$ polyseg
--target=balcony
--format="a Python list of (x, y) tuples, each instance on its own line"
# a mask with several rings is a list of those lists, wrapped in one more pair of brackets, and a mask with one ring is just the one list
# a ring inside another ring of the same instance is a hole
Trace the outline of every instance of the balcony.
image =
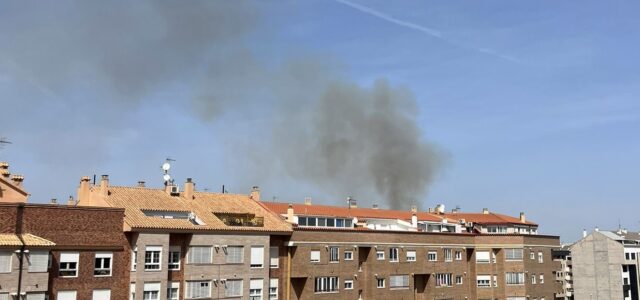
[(218, 217), (224, 224), (228, 226), (251, 227), (264, 227), (264, 217), (256, 217), (255, 214), (244, 213), (214, 213), (216, 217)]

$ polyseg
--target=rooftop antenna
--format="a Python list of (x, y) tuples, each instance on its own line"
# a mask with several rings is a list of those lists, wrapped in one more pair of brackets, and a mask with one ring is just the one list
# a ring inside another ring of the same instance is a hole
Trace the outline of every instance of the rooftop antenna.
[(163, 169), (163, 175), (164, 185), (166, 186), (171, 183), (172, 184), (173, 184), (173, 180), (168, 172), (170, 172), (169, 171), (171, 167), (170, 161), (171, 162), (176, 160), (170, 158), (166, 158), (164, 163), (161, 166), (162, 171)]

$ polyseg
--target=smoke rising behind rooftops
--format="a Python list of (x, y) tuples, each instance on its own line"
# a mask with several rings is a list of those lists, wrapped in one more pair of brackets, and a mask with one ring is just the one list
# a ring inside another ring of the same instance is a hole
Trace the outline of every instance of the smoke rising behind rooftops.
[[(0, 12), (0, 34), (7, 43), (0, 43), (0, 70), (19, 80), (31, 83), (34, 87), (54, 92), (61, 102), (69, 95), (83, 93), (88, 100), (82, 106), (91, 111), (100, 107), (102, 99), (94, 96), (92, 90), (108, 91), (109, 98), (121, 102), (115, 109), (130, 110), (129, 103), (151, 102), (155, 91), (174, 85), (184, 86), (191, 92), (181, 100), (188, 102), (194, 117), (205, 122), (215, 122), (220, 115), (268, 102), (273, 115), (268, 122), (271, 134), (259, 141), (268, 151), (259, 151), (246, 170), (266, 168), (281, 170), (284, 175), (321, 189), (330, 189), (345, 196), (353, 195), (361, 202), (387, 202), (391, 208), (407, 209), (414, 204), (420, 205), (444, 161), (443, 151), (424, 139), (424, 132), (417, 122), (418, 112), (416, 99), (408, 88), (392, 86), (386, 79), (379, 79), (370, 87), (362, 86), (329, 66), (335, 62), (326, 58), (297, 53), (297, 57), (274, 66), (261, 61), (247, 42), (260, 19), (257, 9), (247, 2), (231, 1), (184, 2), (136, 1), (115, 1), (103, 2), (65, 1), (55, 3), (15, 2), (3, 5), (5, 13)], [(107, 118), (97, 123), (93, 120), (81, 125), (100, 128), (110, 125), (111, 119)], [(102, 144), (108, 143), (98, 137), (91, 143)]]

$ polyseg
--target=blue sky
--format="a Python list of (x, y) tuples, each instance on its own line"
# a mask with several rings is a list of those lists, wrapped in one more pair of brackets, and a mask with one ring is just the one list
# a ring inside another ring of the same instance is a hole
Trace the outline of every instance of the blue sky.
[[(616, 228), (619, 222), (630, 229), (640, 230), (637, 184), (640, 166), (640, 122), (639, 79), (640, 27), (637, 20), (638, 3), (627, 1), (603, 2), (423, 1), (359, 1), (345, 2), (325, 1), (245, 3), (256, 16), (256, 25), (228, 44), (238, 43), (265, 69), (274, 69), (292, 57), (319, 57), (329, 71), (367, 88), (380, 78), (411, 91), (417, 103), (416, 119), (423, 138), (439, 146), (446, 154), (446, 163), (421, 199), (424, 207), (442, 203), (451, 208), (458, 204), (464, 211), (479, 211), (484, 208), (514, 215), (524, 210), (529, 218), (541, 224), (541, 232), (560, 235), (565, 242), (577, 239), (583, 228)], [(179, 183), (192, 176), (200, 188), (218, 189), (224, 183), (234, 192), (248, 192), (251, 185), (260, 185), (267, 200), (276, 197), (280, 201), (300, 201), (308, 195), (318, 202), (339, 202), (342, 195), (310, 181), (285, 175), (275, 167), (243, 164), (252, 154), (271, 151), (262, 139), (270, 134), (265, 125), (278, 117), (259, 83), (229, 93), (246, 99), (212, 118), (196, 118), (190, 104), (193, 88), (189, 83), (203, 71), (198, 59), (189, 64), (168, 51), (165, 61), (159, 61), (177, 74), (155, 78), (163, 81), (122, 100), (101, 82), (102, 78), (91, 72), (84, 73), (85, 64), (73, 64), (73, 74), (59, 76), (67, 82), (58, 84), (56, 76), (44, 77), (29, 68), (35, 65), (26, 62), (23, 55), (9, 44), (38, 46), (45, 29), (66, 29), (55, 16), (74, 16), (84, 12), (61, 8), (31, 12), (23, 5), (0, 1), (0, 40), (7, 44), (0, 46), (0, 134), (14, 142), (0, 151), (0, 159), (11, 161), (13, 170), (24, 174), (34, 203), (72, 195), (81, 175), (110, 174), (114, 184), (133, 184), (142, 178), (154, 185), (161, 184), (158, 166), (168, 155), (176, 159), (173, 173)], [(215, 59), (227, 54), (223, 48), (201, 53), (187, 48), (175, 53)], [(88, 48), (55, 53), (63, 62), (83, 59)], [(45, 55), (42, 61), (51, 65), (52, 74), (59, 74), (62, 68)], [(24, 25), (41, 14), (50, 16), (33, 25)], [(115, 36), (116, 43), (138, 43)], [(68, 48), (54, 46), (52, 52)]]

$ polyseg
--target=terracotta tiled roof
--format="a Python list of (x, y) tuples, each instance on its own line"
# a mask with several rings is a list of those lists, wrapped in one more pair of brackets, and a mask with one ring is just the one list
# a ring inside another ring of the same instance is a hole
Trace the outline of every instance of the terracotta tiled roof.
[[(319, 205), (292, 204), (294, 210), (294, 214), (298, 215), (321, 216), (348, 217), (356, 217), (360, 219), (396, 219), (410, 221), (413, 213), (409, 210), (405, 211), (384, 209), (362, 208), (352, 208), (335, 206)], [(262, 202), (266, 207), (279, 214), (283, 215), (287, 213), (289, 203), (267, 202)], [(444, 216), (439, 216), (426, 212), (417, 212), (416, 215), (419, 221), (424, 221), (441, 222)], [(455, 221), (455, 219), (447, 218), (450, 221)]]
[(450, 218), (459, 219), (457, 220), (463, 219), (467, 222), (471, 222), (481, 224), (512, 224), (519, 225), (517, 224), (526, 225), (537, 226), (537, 224), (529, 221), (521, 222), (519, 218), (509, 216), (501, 214), (490, 212), (486, 214), (482, 213), (469, 213), (460, 212), (456, 213), (447, 213), (443, 215)]
[[(247, 195), (194, 192), (194, 199), (187, 199), (182, 196), (171, 196), (163, 190), (140, 187), (123, 187), (111, 186), (106, 201), (111, 207), (125, 208), (125, 223), (134, 229), (167, 229), (190, 230), (220, 230), (286, 232), (291, 231), (291, 226), (264, 208), (258, 203), (251, 199)], [(253, 214), (257, 217), (264, 217), (264, 227), (229, 226), (222, 222), (214, 213), (229, 212), (243, 214)], [(203, 221), (204, 225), (197, 225), (186, 219), (167, 219), (145, 215), (143, 211), (194, 212), (198, 218)]]
[[(42, 247), (55, 246), (55, 243), (46, 239), (30, 234), (22, 234), (21, 236), (24, 242), (24, 246)], [(18, 235), (14, 234), (0, 234), (0, 246), (22, 246), (23, 244), (19, 239)]]

